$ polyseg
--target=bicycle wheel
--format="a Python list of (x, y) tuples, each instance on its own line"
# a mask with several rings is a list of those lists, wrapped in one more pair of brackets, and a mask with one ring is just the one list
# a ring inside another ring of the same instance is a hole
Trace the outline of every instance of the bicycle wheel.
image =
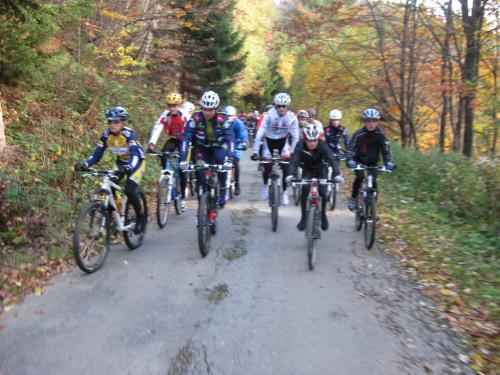
[(315, 207), (311, 207), (307, 215), (306, 230), (307, 247), (308, 255), (308, 259), (309, 269), (313, 270), (315, 266), (316, 256), (316, 248), (315, 243), (317, 226), (316, 223), (317, 219), (318, 211)]
[(178, 177), (176, 177), (175, 182), (175, 187), (176, 185), (175, 192), (175, 197), (172, 196), (172, 197), (174, 204), (174, 208), (177, 215), (181, 214), (180, 203), (181, 195), (180, 178)]
[(364, 213), (363, 214), (364, 208), (364, 204), (361, 205), (360, 206), (358, 197), (356, 200), (355, 215), (355, 227), (356, 231), (360, 231), (362, 227), (363, 223), (363, 219)]
[(73, 254), (78, 265), (81, 270), (87, 273), (92, 273), (101, 268), (108, 255), (109, 251), (111, 231), (110, 228), (110, 219), (109, 214), (101, 202), (91, 202), (81, 210), (79, 217), (77, 218), (76, 225), (73, 236)]
[[(145, 196), (142, 191), (138, 193), (139, 199), (144, 217), (142, 229), (140, 233), (136, 233), (135, 228), (123, 232), (123, 234), (126, 244), (131, 251), (137, 248), (142, 245), (146, 232), (148, 212), (147, 211), (147, 205)], [(124, 225), (126, 226), (134, 222), (135, 222), (137, 226), (137, 220), (138, 214), (135, 210), (130, 201), (128, 199), (125, 211), (125, 221)]]
[(276, 180), (277, 179), (273, 179), (271, 185), (271, 192), (272, 196), (271, 205), (272, 231), (276, 232), (278, 225), (278, 213), (279, 205), (280, 193), (278, 184)]
[(297, 187), (293, 187), (293, 192), (294, 202), (297, 207), (300, 203), (301, 197), (301, 186), (295, 186)]
[(196, 181), (195, 172), (189, 172), (188, 177), (188, 183), (189, 193), (191, 197), (195, 197), (196, 195), (196, 191), (195, 189), (196, 185)]
[(330, 193), (328, 199), (328, 204), (330, 211), (332, 211), (334, 210), (336, 205), (337, 189), (337, 184), (335, 183), (333, 183), (331, 187)]
[(366, 214), (364, 231), (365, 247), (370, 250), (374, 243), (376, 230), (376, 201), (374, 195), (370, 195), (368, 199), (366, 210)]
[(208, 253), (210, 249), (210, 238), (211, 234), (209, 218), (210, 213), (210, 209), (208, 199), (208, 193), (203, 193), (199, 200), (198, 215), (198, 239), (199, 249), (202, 256), (205, 257)]
[(156, 205), (156, 214), (158, 226), (162, 228), (167, 224), (170, 207), (171, 202), (168, 198), (169, 190), (169, 179), (165, 177), (160, 180), (160, 182), (158, 185), (156, 197), (157, 198)]

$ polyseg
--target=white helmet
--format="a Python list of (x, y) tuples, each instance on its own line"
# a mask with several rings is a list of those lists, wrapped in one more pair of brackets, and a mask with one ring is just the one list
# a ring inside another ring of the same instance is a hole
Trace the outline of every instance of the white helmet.
[(342, 112), (340, 110), (334, 109), (329, 114), (329, 119), (332, 120), (341, 120), (342, 118)]
[(188, 101), (183, 104), (184, 109), (189, 113), (191, 113), (195, 111), (195, 105), (192, 103)]
[(373, 119), (379, 120), (381, 117), (379, 111), (373, 108), (368, 108), (364, 110), (362, 114), (362, 120)]
[(320, 135), (320, 131), (317, 125), (315, 124), (306, 124), (303, 128), (303, 134), (306, 139), (311, 140), (315, 140), (319, 139)]
[(289, 106), (291, 102), (291, 97), (286, 93), (278, 93), (274, 98), (274, 102), (273, 100), (274, 105), (282, 105)]
[(216, 109), (219, 107), (220, 101), (219, 95), (215, 92), (213, 91), (208, 91), (204, 93), (203, 94), (200, 100), (200, 104), (202, 108), (207, 109)]
[(224, 112), (229, 116), (235, 116), (237, 115), (237, 111), (235, 107), (233, 106), (227, 106), (226, 108), (225, 106)]

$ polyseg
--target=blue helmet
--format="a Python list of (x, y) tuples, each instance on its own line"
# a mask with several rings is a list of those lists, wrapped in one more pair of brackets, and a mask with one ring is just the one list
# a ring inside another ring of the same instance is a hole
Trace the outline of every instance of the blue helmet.
[(380, 113), (375, 109), (373, 108), (368, 108), (363, 111), (362, 116), (361, 116), (363, 120), (371, 119), (375, 119), (379, 120), (381, 117)]
[(116, 106), (111, 108), (106, 111), (106, 117), (108, 121), (115, 120), (119, 120), (124, 121), (128, 120), (128, 112), (125, 108), (120, 106)]

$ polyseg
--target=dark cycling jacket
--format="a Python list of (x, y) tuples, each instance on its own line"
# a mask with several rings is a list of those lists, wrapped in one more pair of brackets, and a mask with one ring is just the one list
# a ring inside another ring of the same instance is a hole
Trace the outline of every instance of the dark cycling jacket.
[(343, 125), (339, 125), (336, 129), (333, 125), (329, 125), (323, 128), (325, 136), (325, 140), (334, 153), (338, 152), (341, 138), (343, 139), (345, 151), (349, 149), (349, 138), (347, 129)]
[[(197, 145), (222, 147), (227, 145), (229, 157), (234, 157), (234, 142), (235, 138), (233, 126), (225, 113), (217, 113), (211, 121), (207, 122), (202, 112), (196, 112), (186, 124), (182, 140), (180, 155), (183, 161), (186, 159), (189, 145), (191, 141), (195, 138), (193, 143)], [(209, 141), (207, 138), (207, 129), (208, 125), (212, 127), (214, 139)]]
[(372, 131), (368, 131), (365, 126), (354, 133), (351, 140), (350, 147), (349, 157), (359, 163), (370, 166), (376, 165), (380, 159), (380, 155), (381, 153), (385, 164), (390, 161), (392, 161), (392, 157), (390, 149), (390, 144), (384, 130), (378, 127)]
[(309, 150), (305, 141), (304, 140), (300, 140), (294, 150), (290, 164), (290, 175), (296, 175), (297, 167), (300, 166), (304, 169), (310, 169), (319, 170), (324, 167), (323, 161), (324, 161), (331, 165), (335, 176), (339, 175), (338, 162), (332, 151), (324, 140), (319, 140), (318, 147), (314, 150)]

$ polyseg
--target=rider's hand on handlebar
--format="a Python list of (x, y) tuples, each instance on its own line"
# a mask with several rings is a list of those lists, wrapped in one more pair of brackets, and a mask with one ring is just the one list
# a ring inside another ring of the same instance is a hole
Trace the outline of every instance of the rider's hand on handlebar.
[(132, 169), (133, 169), (131, 165), (127, 164), (123, 166), (123, 172), (128, 175), (130, 175), (132, 173)]
[(251, 156), (251, 160), (256, 161), (258, 161), (259, 158), (257, 153), (253, 153)]
[(343, 183), (344, 185), (344, 181), (345, 181), (343, 177), (341, 175), (337, 175), (334, 179), (336, 183), (338, 183), (342, 185)]
[(155, 144), (150, 143), (147, 148), (146, 151), (146, 153), (154, 153), (155, 151), (154, 146), (155, 148)]
[(393, 171), (396, 167), (393, 162), (387, 162), (385, 166), (385, 168), (389, 171)]
[(348, 160), (347, 163), (348, 168), (349, 168), (353, 169), (357, 167), (357, 163), (353, 160)]
[(77, 171), (88, 171), (88, 163), (86, 162), (77, 162), (74, 166), (74, 170)]
[(184, 171), (188, 169), (189, 167), (189, 162), (187, 161), (181, 161), (179, 165), (180, 169)]
[(294, 178), (294, 176), (292, 175), (288, 175), (287, 177), (286, 175), (285, 181), (287, 185), (291, 184)]

